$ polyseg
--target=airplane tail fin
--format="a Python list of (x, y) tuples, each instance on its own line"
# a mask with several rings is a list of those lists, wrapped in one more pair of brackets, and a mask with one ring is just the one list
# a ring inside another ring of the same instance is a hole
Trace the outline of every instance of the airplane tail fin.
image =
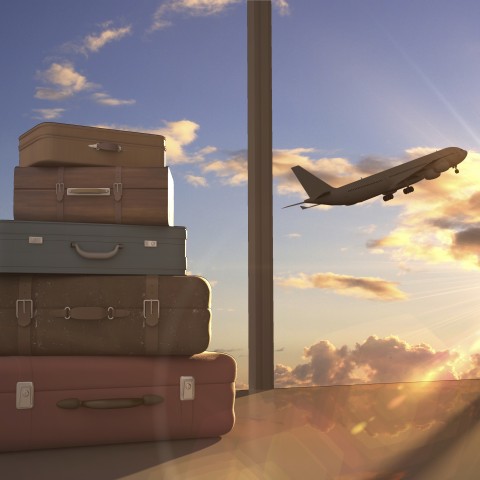
[(294, 166), (292, 170), (306, 192), (312, 200), (333, 190), (333, 187), (314, 175), (303, 168), (299, 166)]

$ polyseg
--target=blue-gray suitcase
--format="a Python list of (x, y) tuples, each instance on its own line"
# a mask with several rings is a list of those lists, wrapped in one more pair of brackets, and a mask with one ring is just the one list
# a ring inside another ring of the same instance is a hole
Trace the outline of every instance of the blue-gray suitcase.
[(186, 275), (186, 227), (124, 225), (80, 223), (17, 221), (5, 220), (0, 222), (0, 273), (51, 273), (74, 274), (131, 275)]

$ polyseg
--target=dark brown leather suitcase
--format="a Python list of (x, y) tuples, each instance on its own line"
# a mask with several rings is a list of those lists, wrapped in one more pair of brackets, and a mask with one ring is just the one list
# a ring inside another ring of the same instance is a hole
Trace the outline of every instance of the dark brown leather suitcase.
[(135, 225), (159, 225), (174, 226), (174, 188), (172, 176), (168, 167), (147, 167), (143, 168), (123, 167), (16, 167), (14, 174), (14, 220), (56, 221), (101, 223), (119, 223)]
[(206, 351), (210, 340), (211, 300), (211, 290), (207, 281), (201, 277), (193, 276), (119, 275), (30, 275), (0, 274), (0, 355), (190, 355)]
[(34, 166), (120, 166), (143, 167), (165, 167), (165, 138), (161, 135), (85, 126), (49, 122), (45, 122), (37, 125), (19, 137), (19, 165), (23, 167)]
[(229, 432), (234, 426), (234, 412), (236, 364), (233, 358), (225, 354), (205, 352), (191, 357), (40, 357), (15, 356), (0, 358), (0, 451), (8, 451), (149, 441), (220, 436)]

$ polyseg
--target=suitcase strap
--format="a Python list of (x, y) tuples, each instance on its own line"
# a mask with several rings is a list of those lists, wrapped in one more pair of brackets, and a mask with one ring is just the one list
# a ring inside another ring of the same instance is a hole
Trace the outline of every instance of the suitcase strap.
[(64, 185), (64, 167), (58, 167), (57, 170), (56, 199), (57, 197), (57, 221), (63, 221), (64, 215), (64, 203), (63, 201), (65, 188)]
[(128, 310), (122, 309), (117, 309), (111, 306), (106, 308), (102, 307), (68, 307), (68, 306), (63, 309), (57, 309), (50, 311), (50, 315), (57, 318), (63, 318), (67, 320), (71, 319), (76, 320), (101, 320), (106, 318), (110, 320), (129, 316), (132, 313)]
[(17, 338), (19, 355), (31, 355), (31, 324), (34, 314), (32, 295), (32, 276), (19, 276), (19, 296), (16, 302), (16, 307), (17, 329), (18, 334)]
[[(145, 333), (145, 352), (148, 356), (158, 354), (159, 348), (159, 330), (160, 310), (159, 289), (159, 281), (157, 275), (146, 275), (146, 297), (143, 302), (143, 313)], [(31, 355), (31, 324), (34, 317), (34, 308), (32, 296), (32, 276), (19, 276), (19, 297), (16, 302), (16, 313), (18, 333), (18, 349), (19, 355)], [(106, 318), (110, 319), (128, 316), (131, 311), (109, 307), (105, 308), (101, 307), (66, 307), (63, 309), (58, 309), (51, 312), (54, 316), (59, 317), (86, 320), (92, 320)]]
[(120, 224), (122, 219), (122, 205), (121, 201), (122, 195), (122, 167), (118, 165), (115, 169), (115, 182), (113, 186), (115, 203), (115, 221)]
[(154, 275), (146, 275), (146, 297), (143, 303), (143, 315), (145, 322), (145, 352), (147, 355), (152, 354), (158, 354), (159, 346), (159, 329), (160, 309), (158, 276)]
[[(116, 166), (114, 176), (113, 191), (115, 214), (115, 222), (119, 224), (122, 223), (122, 206), (121, 201), (123, 192), (122, 177), (122, 166)], [(57, 221), (64, 221), (64, 199), (65, 195), (64, 174), (64, 167), (58, 167), (57, 170), (56, 198), (57, 198)], [(91, 190), (108, 190), (107, 189), (100, 189), (89, 189)], [(68, 190), (77, 190), (78, 191), (83, 189), (67, 189)], [(100, 197), (104, 195), (104, 193), (99, 193)], [(109, 193), (110, 189), (108, 189)], [(67, 192), (68, 197), (68, 191)]]

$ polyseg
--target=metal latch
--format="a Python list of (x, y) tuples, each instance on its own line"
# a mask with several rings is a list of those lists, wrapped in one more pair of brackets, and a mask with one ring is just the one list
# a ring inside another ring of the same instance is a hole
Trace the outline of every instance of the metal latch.
[(29, 409), (33, 408), (34, 404), (34, 387), (33, 382), (17, 382), (16, 387), (16, 409)]
[(195, 394), (195, 381), (194, 377), (190, 376), (180, 376), (180, 401), (194, 400)]
[(43, 237), (39, 236), (29, 236), (29, 244), (43, 244)]
[(149, 248), (156, 248), (157, 246), (157, 241), (153, 240), (145, 240), (144, 243), (144, 247)]

